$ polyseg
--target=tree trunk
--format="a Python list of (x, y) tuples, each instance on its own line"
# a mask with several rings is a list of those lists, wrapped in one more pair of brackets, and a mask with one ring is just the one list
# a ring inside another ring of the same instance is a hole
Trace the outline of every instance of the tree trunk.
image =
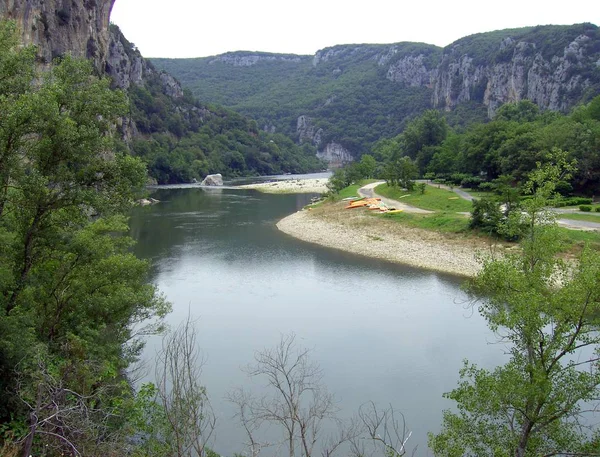
[(23, 457), (30, 457), (32, 452), (33, 443), (37, 427), (38, 421), (38, 414), (41, 408), (42, 394), (42, 388), (41, 383), (38, 388), (36, 403), (36, 409), (30, 412), (30, 431), (26, 439), (25, 443), (23, 447)]
[(519, 442), (518, 446), (515, 452), (515, 457), (524, 457), (526, 450), (528, 442), (533, 426), (533, 422), (527, 419), (526, 420), (522, 428), (521, 436)]

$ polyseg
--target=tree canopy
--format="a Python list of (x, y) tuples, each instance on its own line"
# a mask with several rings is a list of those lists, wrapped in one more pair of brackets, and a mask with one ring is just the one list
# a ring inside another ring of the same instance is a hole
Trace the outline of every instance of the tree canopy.
[[(136, 357), (141, 347), (137, 332), (154, 331), (168, 309), (167, 303), (146, 280), (148, 265), (131, 254), (124, 211), (130, 207), (135, 194), (146, 182), (146, 169), (141, 161), (122, 152), (114, 135), (117, 118), (126, 112), (126, 98), (122, 92), (111, 90), (109, 80), (94, 77), (90, 63), (66, 56), (45, 71), (37, 72), (33, 49), (18, 45), (14, 24), (2, 21), (0, 28), (0, 242), (0, 387), (0, 421), (3, 425), (0, 440), (11, 439), (21, 443), (27, 456), (43, 446), (49, 456), (76, 449), (86, 455), (109, 455), (111, 445), (125, 438), (120, 410), (131, 393), (123, 371)], [(155, 324), (143, 330), (141, 325), (154, 317)]]
[(480, 457), (487, 456), (594, 455), (600, 447), (600, 432), (591, 424), (586, 424), (585, 412), (593, 409), (600, 393), (600, 270), (600, 254), (590, 249), (585, 249), (574, 264), (557, 257), (560, 240), (552, 215), (544, 209), (555, 192), (556, 184), (571, 167), (564, 153), (555, 150), (545, 165), (541, 165), (531, 174), (526, 186), (531, 198), (523, 202), (524, 213), (513, 214), (512, 222), (523, 234), (522, 251), (497, 258), (491, 257), (484, 260), (482, 271), (467, 289), (479, 305), (479, 310), (508, 349), (510, 358), (506, 364), (489, 371), (465, 362), (458, 387), (445, 396), (457, 403), (458, 411), (444, 411), (443, 428), (439, 434), (430, 436), (430, 444), (436, 455), (451, 456), (475, 455)]

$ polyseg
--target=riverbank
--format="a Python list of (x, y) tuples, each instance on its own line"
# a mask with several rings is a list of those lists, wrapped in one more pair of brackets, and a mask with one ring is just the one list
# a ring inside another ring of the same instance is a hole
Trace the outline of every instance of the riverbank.
[(328, 191), (327, 186), (328, 178), (318, 178), (316, 179), (290, 179), (261, 183), (252, 184), (237, 186), (235, 187), (242, 189), (253, 189), (268, 193), (324, 193)]
[(344, 251), (420, 268), (466, 277), (474, 277), (479, 271), (482, 265), (476, 260), (482, 252), (490, 252), (490, 245), (486, 241), (473, 237), (467, 239), (460, 235), (448, 235), (404, 226), (361, 210), (344, 210), (344, 203), (335, 203), (308, 210), (299, 211), (279, 221), (277, 225), (279, 230), (301, 240)]

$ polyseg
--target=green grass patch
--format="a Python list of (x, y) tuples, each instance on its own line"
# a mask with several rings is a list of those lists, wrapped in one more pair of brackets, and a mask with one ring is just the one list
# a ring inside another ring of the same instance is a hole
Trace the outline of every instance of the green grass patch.
[(451, 212), (443, 212), (427, 215), (408, 213), (384, 213), (382, 217), (396, 221), (411, 227), (447, 233), (462, 233), (468, 231), (469, 222), (469, 218), (462, 215)]
[(573, 246), (578, 245), (582, 246), (587, 243), (594, 249), (600, 250), (600, 232), (596, 231), (591, 231), (577, 230), (569, 229), (561, 227), (559, 229), (563, 236), (567, 245)]
[(478, 199), (485, 198), (490, 198), (495, 196), (496, 195), (492, 192), (486, 192), (477, 190), (462, 188), (460, 189), (466, 192), (473, 197)]
[(334, 200), (337, 201), (341, 200), (345, 198), (354, 197), (359, 197), (358, 191), (360, 188), (370, 183), (378, 181), (373, 179), (366, 179), (360, 181), (345, 188), (339, 191), (339, 193), (334, 196)]
[(557, 218), (562, 219), (574, 220), (591, 222), (600, 223), (600, 213), (581, 214), (573, 213), (561, 213), (557, 214)]
[[(400, 201), (409, 205), (428, 210), (450, 212), (470, 212), (472, 209), (472, 203), (459, 197), (456, 193), (443, 189), (431, 186), (427, 186), (424, 195), (416, 191), (409, 192), (398, 187), (391, 187), (386, 184), (383, 184), (375, 188), (376, 193), (386, 197)], [(408, 194), (409, 196), (403, 197)]]

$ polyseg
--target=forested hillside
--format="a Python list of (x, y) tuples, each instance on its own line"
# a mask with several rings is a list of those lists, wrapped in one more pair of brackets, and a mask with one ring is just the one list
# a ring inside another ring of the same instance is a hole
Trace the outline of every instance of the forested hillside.
[(177, 82), (171, 76), (157, 70), (139, 54), (132, 43), (127, 40), (116, 26), (111, 26), (111, 53), (109, 57), (109, 74), (117, 86), (126, 89), (130, 99), (130, 111), (127, 119), (133, 121), (130, 126), (125, 128), (131, 151), (142, 158), (148, 166), (150, 176), (156, 179), (158, 183), (178, 183), (201, 179), (208, 174), (220, 173), (228, 177), (285, 173), (302, 173), (324, 169), (326, 165), (315, 156), (316, 149), (308, 144), (300, 146), (284, 135), (265, 132), (259, 129), (256, 122), (231, 110), (214, 105), (208, 105), (199, 101), (188, 91), (183, 91)]
[(589, 23), (570, 26), (541, 26), (482, 33), (463, 38), (444, 48), (418, 43), (401, 43), (386, 45), (342, 45), (324, 49), (311, 56), (301, 56), (240, 52), (198, 59), (151, 59), (156, 67), (170, 72), (203, 101), (219, 103), (255, 118), (263, 130), (281, 132), (299, 141), (312, 143), (329, 160), (328, 145), (339, 144), (352, 156), (357, 157), (369, 151), (375, 141), (401, 133), (408, 119), (430, 108), (445, 109), (450, 125), (459, 127), (491, 118), (503, 103), (530, 99), (543, 110), (566, 112), (578, 103), (587, 102), (600, 92), (600, 33), (597, 26)]
[(575, 164), (569, 180), (560, 183), (559, 192), (565, 196), (576, 194), (598, 195), (600, 191), (600, 95), (589, 103), (576, 108), (568, 115), (555, 112), (541, 112), (537, 106), (528, 100), (503, 105), (491, 122), (472, 125), (463, 131), (450, 128), (441, 114), (434, 110), (428, 110), (421, 116), (411, 121), (403, 133), (391, 139), (382, 139), (373, 146), (374, 157), (380, 165), (380, 174), (388, 178), (401, 175), (408, 162), (414, 167), (415, 175), (434, 177), (445, 180), (454, 185), (476, 188), (480, 186), (489, 190), (498, 179), (514, 185), (524, 182), (539, 163), (546, 164), (551, 151), (562, 150)]
[[(388, 50), (385, 44), (354, 47), (340, 46), (334, 48), (315, 66), (313, 56), (298, 56), (294, 59), (288, 56), (239, 52), (226, 54), (215, 58), (187, 59), (150, 59), (156, 66), (173, 74), (200, 99), (221, 104), (256, 119), (262, 130), (280, 132), (296, 140), (300, 137), (298, 118), (306, 114), (313, 122), (313, 132), (307, 142), (321, 149), (333, 140), (354, 153), (366, 153), (373, 142), (384, 136), (394, 136), (401, 132), (407, 120), (431, 106), (431, 93), (427, 87), (403, 87), (386, 78), (386, 69), (376, 63), (374, 59)], [(405, 52), (436, 55), (440, 50), (433, 46), (407, 43)], [(315, 141), (315, 133), (321, 129), (323, 134)]]

